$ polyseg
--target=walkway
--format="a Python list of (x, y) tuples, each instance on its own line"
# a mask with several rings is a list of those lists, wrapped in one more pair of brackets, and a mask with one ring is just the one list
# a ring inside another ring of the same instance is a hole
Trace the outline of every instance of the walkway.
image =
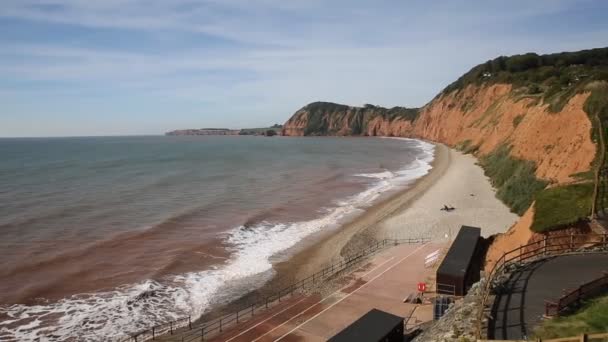
[(212, 341), (240, 342), (251, 341), (325, 341), (373, 308), (377, 308), (402, 317), (412, 316), (410, 323), (432, 320), (432, 305), (419, 305), (403, 303), (403, 299), (416, 291), (417, 283), (434, 275), (434, 269), (424, 267), (425, 256), (445, 246), (434, 242), (422, 245), (400, 245), (381, 252), (373, 257), (363, 266), (355, 271), (347, 282), (339, 289), (324, 298), (315, 295), (304, 297), (295, 297), (287, 300), (279, 306), (212, 339)]
[(544, 300), (556, 300), (563, 294), (564, 290), (576, 288), (580, 285), (601, 276), (603, 271), (608, 271), (608, 254), (587, 254), (579, 255), (560, 256), (532, 263), (518, 272), (513, 273), (501, 292), (495, 299), (492, 315), (495, 319), (491, 321), (488, 328), (489, 338), (496, 339), (525, 339), (532, 334), (534, 327), (541, 322), (545, 307)]

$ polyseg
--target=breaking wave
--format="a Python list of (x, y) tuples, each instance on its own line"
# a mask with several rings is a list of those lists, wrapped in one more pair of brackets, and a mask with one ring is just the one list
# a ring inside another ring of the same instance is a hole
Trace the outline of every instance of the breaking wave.
[(20, 305), (0, 306), (0, 341), (32, 341), (40, 339), (54, 341), (92, 341), (116, 339), (161, 323), (189, 315), (195, 320), (216, 304), (233, 300), (246, 291), (253, 290), (268, 281), (274, 274), (271, 261), (273, 256), (290, 248), (312, 234), (338, 225), (341, 220), (360, 211), (368, 206), (384, 192), (406, 184), (428, 173), (434, 156), (434, 145), (422, 141), (406, 139), (416, 144), (420, 152), (415, 161), (394, 172), (388, 170), (377, 173), (354, 175), (360, 177), (374, 179), (366, 190), (336, 203), (335, 207), (327, 209), (320, 217), (307, 221), (287, 223), (257, 222), (251, 225), (235, 227), (224, 235), (224, 240), (232, 256), (224, 262), (207, 270), (168, 277), (159, 281), (151, 280), (119, 287), (111, 291), (76, 295), (58, 301), (35, 305)]

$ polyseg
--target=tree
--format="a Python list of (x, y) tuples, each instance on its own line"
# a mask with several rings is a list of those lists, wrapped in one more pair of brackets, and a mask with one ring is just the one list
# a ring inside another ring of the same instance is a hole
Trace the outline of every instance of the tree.
[(265, 133), (265, 135), (269, 137), (274, 136), (277, 134), (275, 130), (267, 130)]

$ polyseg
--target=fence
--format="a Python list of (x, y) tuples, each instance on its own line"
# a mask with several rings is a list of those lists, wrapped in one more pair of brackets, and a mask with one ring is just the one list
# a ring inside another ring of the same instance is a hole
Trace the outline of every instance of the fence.
[(491, 293), (496, 276), (504, 271), (509, 269), (510, 265), (536, 260), (552, 256), (568, 254), (583, 253), (598, 247), (605, 249), (608, 247), (608, 234), (585, 234), (577, 235), (571, 234), (563, 236), (553, 236), (549, 237), (545, 236), (543, 240), (536, 241), (519, 247), (505, 253), (501, 257), (494, 265), (486, 277), (488, 281), (482, 291), (478, 312), (476, 335), (479, 340), (482, 336), (483, 324), (486, 306)]
[(201, 340), (221, 332), (226, 329), (246, 320), (278, 304), (285, 298), (312, 288), (319, 283), (349, 269), (363, 260), (368, 256), (388, 246), (393, 246), (401, 244), (416, 244), (429, 242), (430, 238), (425, 237), (421, 238), (395, 239), (385, 239), (375, 243), (356, 254), (345, 258), (341, 261), (328, 266), (310, 276), (282, 289), (271, 295), (235, 311), (210, 321), (193, 323), (190, 316), (155, 326), (124, 338), (119, 342), (138, 342), (152, 340), (161, 335), (179, 333), (183, 334), (181, 341), (186, 342)]
[(564, 312), (569, 308), (580, 305), (583, 300), (597, 296), (608, 288), (608, 273), (604, 273), (602, 277), (598, 278), (580, 286), (576, 289), (571, 291), (568, 293), (563, 295), (557, 302), (545, 301), (545, 316), (557, 316)]

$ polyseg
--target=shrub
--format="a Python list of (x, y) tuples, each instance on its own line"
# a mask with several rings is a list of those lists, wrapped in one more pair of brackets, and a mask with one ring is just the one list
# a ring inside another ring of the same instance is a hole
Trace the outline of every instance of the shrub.
[(534, 162), (519, 159), (511, 157), (510, 152), (511, 148), (506, 145), (501, 145), (489, 154), (480, 158), (480, 163), (484, 169), (485, 173), (491, 180), (494, 186), (497, 190), (497, 197), (510, 207), (513, 212), (522, 215), (530, 206), (538, 192), (545, 188), (547, 182), (536, 178), (535, 173), (536, 167)]

